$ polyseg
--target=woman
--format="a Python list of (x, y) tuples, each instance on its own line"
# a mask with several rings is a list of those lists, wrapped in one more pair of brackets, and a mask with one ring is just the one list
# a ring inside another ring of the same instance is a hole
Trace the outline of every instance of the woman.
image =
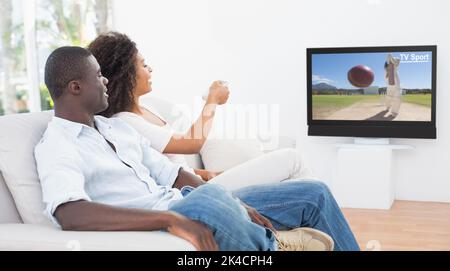
[(205, 181), (217, 182), (230, 189), (235, 189), (243, 186), (242, 179), (247, 183), (258, 184), (271, 183), (292, 178), (314, 179), (310, 170), (305, 164), (300, 154), (293, 149), (283, 149), (266, 154), (221, 173), (189, 168), (183, 154), (198, 154), (209, 134), (217, 105), (226, 104), (229, 94), (228, 87), (217, 81), (212, 83), (202, 113), (186, 134), (175, 134), (170, 126), (154, 109), (140, 105), (139, 98), (152, 91), (151, 73), (152, 69), (147, 66), (144, 59), (137, 49), (136, 44), (125, 35), (117, 32), (111, 32), (99, 36), (90, 44), (88, 48), (96, 58), (101, 67), (102, 73), (109, 80), (107, 92), (108, 96), (109, 108), (100, 114), (106, 117), (117, 117), (122, 119), (134, 128), (150, 141), (153, 148), (167, 155), (169, 159), (182, 165), (184, 169), (198, 175)]

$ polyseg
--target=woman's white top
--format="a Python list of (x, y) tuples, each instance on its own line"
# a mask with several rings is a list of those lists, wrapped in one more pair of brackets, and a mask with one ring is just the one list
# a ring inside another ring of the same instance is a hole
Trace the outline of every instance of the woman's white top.
[[(163, 127), (152, 123), (143, 118), (143, 117), (131, 112), (119, 112), (112, 117), (120, 118), (132, 127), (137, 131), (150, 142), (152, 148), (153, 148), (162, 154), (170, 140), (174, 134), (174, 132), (172, 128), (164, 118), (155, 110), (146, 106), (146, 109), (157, 116), (166, 123)], [(186, 160), (183, 154), (165, 154), (169, 159), (169, 160), (183, 167), (183, 169), (191, 173), (195, 174), (194, 170), (188, 165)]]

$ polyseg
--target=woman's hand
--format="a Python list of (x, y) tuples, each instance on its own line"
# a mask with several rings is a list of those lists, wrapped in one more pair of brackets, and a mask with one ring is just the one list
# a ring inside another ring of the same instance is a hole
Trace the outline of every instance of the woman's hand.
[(206, 174), (204, 181), (206, 181), (206, 182), (214, 178), (223, 173), (223, 171), (221, 172), (217, 172), (207, 171)]
[(207, 182), (212, 179), (223, 173), (223, 171), (221, 172), (214, 172), (200, 169), (196, 169), (193, 171), (203, 179), (203, 181)]
[(209, 89), (209, 93), (207, 99), (207, 103), (211, 104), (215, 104), (222, 105), (226, 103), (229, 97), (229, 92), (230, 94), (228, 87), (224, 85), (222, 81), (217, 81), (213, 82)]

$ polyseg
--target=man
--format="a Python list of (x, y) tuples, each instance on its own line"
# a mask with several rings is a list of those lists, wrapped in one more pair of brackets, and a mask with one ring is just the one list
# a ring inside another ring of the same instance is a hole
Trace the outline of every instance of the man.
[[(275, 227), (282, 230), (302, 227), (311, 227), (327, 233), (333, 238), (336, 250), (357, 250), (358, 246), (343, 216), (328, 189), (321, 183), (305, 181), (287, 181), (279, 184), (250, 187), (234, 191), (234, 196), (215, 184), (205, 184), (202, 180), (170, 162), (167, 158), (151, 148), (149, 143), (134, 130), (119, 119), (108, 119), (94, 115), (108, 107), (106, 89), (108, 80), (102, 76), (100, 68), (95, 58), (85, 49), (78, 47), (63, 47), (54, 51), (47, 60), (45, 71), (45, 81), (55, 104), (55, 116), (49, 125), (41, 141), (34, 149), (47, 215), (64, 230), (119, 231), (127, 230), (138, 231), (165, 230), (192, 243), (199, 250), (276, 250), (280, 248), (292, 249), (291, 245), (302, 245), (300, 237), (292, 239), (297, 241), (293, 244), (281, 239), (278, 245)], [(309, 231), (309, 238), (327, 245), (326, 238), (314, 231)], [(291, 235), (305, 233), (295, 230)]]
[(395, 58), (390, 54), (387, 55), (387, 60), (384, 65), (385, 69), (385, 79), (387, 83), (386, 98), (386, 109), (390, 114), (394, 118), (398, 116), (400, 108), (402, 101), (402, 89), (400, 85), (400, 81), (398, 73), (400, 62), (400, 58)]

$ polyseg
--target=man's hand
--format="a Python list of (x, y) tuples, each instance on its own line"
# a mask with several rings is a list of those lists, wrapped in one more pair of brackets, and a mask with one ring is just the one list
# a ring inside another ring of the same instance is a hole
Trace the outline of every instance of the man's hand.
[(204, 251), (217, 251), (219, 248), (217, 244), (214, 239), (212, 232), (204, 225), (198, 222), (189, 219), (175, 212), (170, 212), (173, 214), (173, 218), (171, 222), (169, 227), (167, 228), (168, 232), (172, 234), (188, 241), (194, 245), (197, 250)]
[(205, 184), (205, 182), (199, 177), (195, 175), (180, 168), (178, 175), (173, 186), (173, 187), (181, 190), (184, 186), (190, 186), (195, 188), (201, 185)]
[(241, 200), (241, 203), (246, 209), (252, 221), (253, 222), (264, 227), (268, 228), (274, 232), (276, 232), (276, 230), (273, 226), (269, 220), (262, 215), (255, 209), (254, 208), (249, 206), (243, 202)]

